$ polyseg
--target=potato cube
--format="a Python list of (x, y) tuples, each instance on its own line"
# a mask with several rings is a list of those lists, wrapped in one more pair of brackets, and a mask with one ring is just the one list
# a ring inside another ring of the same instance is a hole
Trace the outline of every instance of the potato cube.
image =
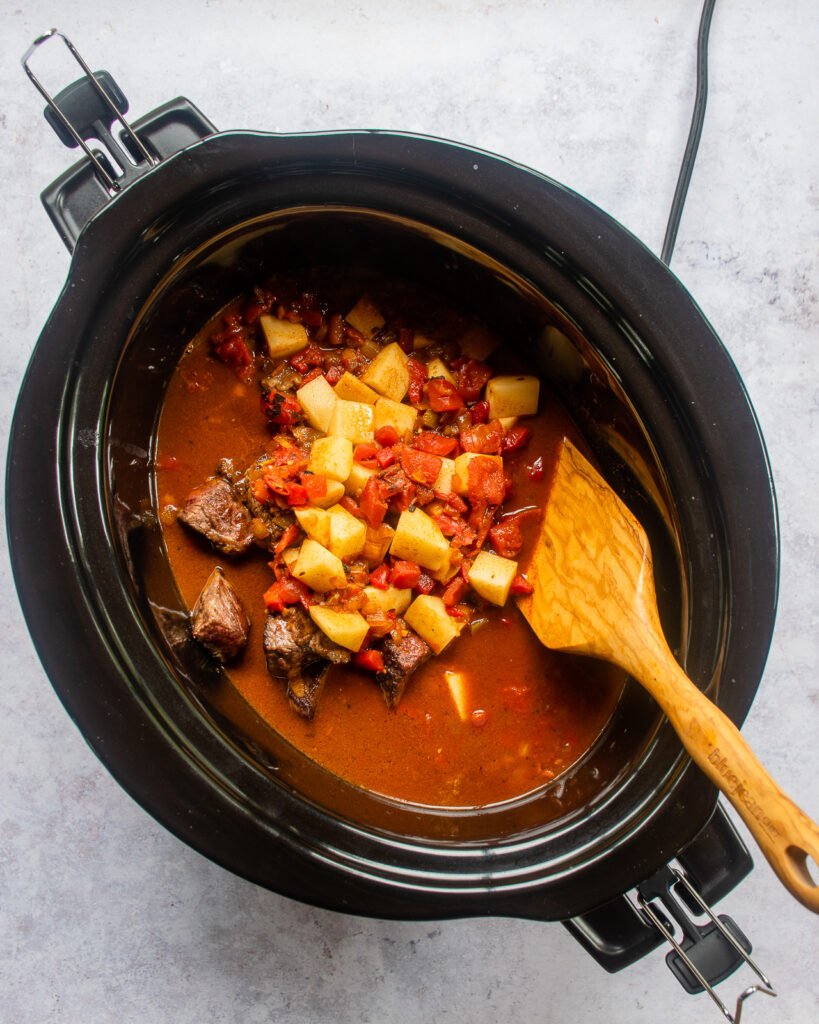
[(537, 414), (540, 382), (537, 377), (528, 375), (500, 376), (490, 379), (486, 386), (485, 396), (489, 404), (489, 419), (498, 419), (516, 416), (532, 415)]
[(281, 557), (285, 564), (289, 567), (297, 560), (299, 553), (299, 548), (289, 547), (283, 551)]
[(441, 598), (430, 595), (419, 595), (404, 614), (405, 621), (430, 647), (436, 655), (440, 653), (459, 635), (459, 629), (454, 619), (449, 614)]
[(334, 389), (336, 396), (340, 399), (368, 404), (374, 404), (378, 398), (378, 393), (364, 383), (357, 377), (346, 370), (337, 383)]
[(450, 546), (436, 523), (418, 507), (408, 509), (402, 512), (390, 547), (391, 554), (398, 558), (414, 561), (420, 565), (433, 571), (442, 570), (449, 563)]
[(330, 518), (327, 512), (319, 508), (306, 507), (294, 509), (295, 516), (301, 528), (307, 536), (327, 548), (329, 542)]
[(446, 457), (442, 457), (442, 464), (438, 475), (433, 485), (433, 490), (439, 492), (447, 494), (452, 493), (452, 483), (455, 470), (455, 460)]
[(340, 505), (335, 505), (328, 510), (330, 522), (329, 533), (329, 550), (341, 559), (353, 557), (361, 553), (365, 545), (367, 529), (366, 525), (363, 521), (358, 519)]
[(418, 351), (430, 347), (433, 343), (433, 339), (419, 332), (414, 332), (413, 341), (413, 350)]
[(310, 615), (317, 627), (330, 639), (337, 644), (353, 652), (359, 651), (369, 629), (366, 619), (358, 612), (341, 612), (318, 605), (312, 605), (309, 609)]
[(499, 339), (486, 328), (479, 325), (474, 325), (465, 332), (458, 340), (462, 355), (482, 362), (498, 347)]
[(363, 382), (373, 388), (380, 394), (396, 402), (400, 402), (406, 393), (409, 386), (409, 372), (407, 366), (408, 357), (397, 343), (393, 342), (382, 349), (374, 358), (362, 376)]
[(503, 417), (499, 420), (505, 432), (509, 430), (518, 422), (519, 416), (511, 416), (509, 417)]
[(324, 376), (318, 376), (297, 390), (296, 397), (312, 427), (324, 433), (328, 432), (330, 421), (338, 399), (333, 389)]
[(271, 359), (276, 360), (290, 357), (307, 346), (309, 339), (304, 325), (285, 320), (281, 320), (266, 314), (259, 317)]
[(504, 464), (500, 456), (482, 454), (471, 452), (466, 452), (457, 457), (454, 461), (454, 467), (451, 482), (451, 490), (460, 495), (468, 494), (469, 472), (469, 465), (474, 459), (485, 460), (491, 460), (495, 463), (499, 464), (502, 470)]
[(363, 605), (362, 609), (365, 614), (383, 613), (394, 611), (400, 615), (407, 609), (412, 599), (412, 592), (410, 588), (401, 589), (390, 586), (385, 591), (372, 586), (368, 586), (363, 589), (362, 595), (363, 599)]
[(337, 435), (317, 438), (312, 444), (308, 466), (309, 471), (343, 483), (349, 477), (353, 464), (353, 448), (352, 441), (346, 437)]
[(373, 333), (385, 325), (385, 320), (370, 296), (363, 295), (345, 318), (348, 323), (367, 338), (371, 337)]
[(381, 396), (375, 403), (374, 410), (373, 430), (376, 431), (384, 426), (391, 426), (395, 428), (402, 439), (408, 438), (414, 430), (417, 418), (417, 411), (413, 406), (392, 400)]
[(444, 678), (460, 720), (465, 722), (470, 716), (470, 703), (466, 676), (461, 672), (444, 670)]
[(315, 540), (308, 538), (303, 542), (297, 559), (291, 569), (292, 575), (317, 592), (323, 592), (344, 587), (347, 583), (344, 567), (340, 559)]
[(455, 378), (451, 371), (445, 362), (439, 358), (433, 358), (427, 365), (427, 375), (429, 380), (438, 377), (443, 378), (454, 385), (457, 383)]
[(339, 399), (334, 410), (329, 427), (329, 434), (346, 438), (355, 444), (373, 441), (373, 425), (374, 413), (372, 405)]
[(511, 584), (517, 574), (518, 562), (487, 551), (480, 551), (474, 561), (468, 573), (468, 581), (473, 588), (481, 597), (494, 604), (500, 606), (504, 605), (508, 598)]
[(367, 528), (367, 537), (362, 554), (370, 568), (376, 567), (382, 563), (390, 547), (395, 531), (391, 526), (383, 523), (377, 528)]
[(359, 463), (354, 462), (351, 471), (345, 483), (345, 489), (346, 493), (354, 497), (358, 497), (361, 493), (370, 477), (376, 475), (377, 470), (368, 468), (363, 466)]
[(337, 504), (345, 492), (345, 484), (336, 480), (325, 477), (326, 485), (326, 492), (323, 496), (311, 499), (311, 504), (321, 509), (326, 509), (333, 505)]

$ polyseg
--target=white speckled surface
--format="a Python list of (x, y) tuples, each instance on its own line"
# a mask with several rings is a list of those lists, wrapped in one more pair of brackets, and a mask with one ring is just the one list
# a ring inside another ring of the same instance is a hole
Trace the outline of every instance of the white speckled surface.
[[(67, 272), (68, 258), (39, 205), (38, 194), (71, 161), (39, 117), (40, 101), (20, 71), (19, 58), (34, 36), (57, 21), (93, 64), (113, 71), (138, 115), (179, 94), (190, 96), (220, 127), (282, 131), (366, 127), (404, 129), (452, 138), (507, 155), (565, 182), (613, 214), (657, 251), (690, 118), (698, 3), (681, 0), (468, 2), (464, 0), (263, 3), (257, 0), (133, 4), (0, 0), (0, 188), (5, 212), (0, 227), (0, 428), (4, 442), (25, 363)], [(410, 924), (364, 920), (318, 911), (262, 891), (209, 863), (158, 826), (115, 784), (84, 744), (44, 677), (20, 615), (4, 550), (0, 564), (3, 674), (0, 699), (0, 1018), (15, 1024), (100, 1024), (138, 1020), (144, 1024), (416, 1022), (689, 1022), (721, 1019), (704, 997), (686, 997), (656, 954), (621, 975), (609, 977), (558, 926), (503, 920)], [(819, 549), (815, 498), (819, 487), (819, 81), (819, 18), (814, 0), (719, 0), (712, 33), (712, 90), (701, 150), (673, 264), (727, 345), (747, 383), (767, 440), (779, 495), (782, 537), (781, 604), (770, 664), (744, 731), (770, 769), (802, 807), (819, 814)], [(819, 1019), (816, 919), (787, 897), (758, 856), (755, 872), (721, 904), (754, 939), (756, 954), (782, 994), (776, 1003), (759, 997), (748, 1005), (746, 1022), (808, 1024)], [(44, 58), (38, 68), (56, 89), (75, 76), (64, 62)], [(727, 998), (737, 991), (736, 979), (721, 988)]]

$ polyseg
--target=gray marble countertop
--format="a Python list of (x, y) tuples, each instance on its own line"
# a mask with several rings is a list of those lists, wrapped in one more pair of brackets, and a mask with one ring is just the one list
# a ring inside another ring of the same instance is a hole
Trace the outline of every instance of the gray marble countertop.
[[(451, 138), (512, 157), (571, 186), (609, 212), (658, 251), (691, 113), (699, 2), (640, 0), (614, 4), (591, 0), (445, 0), (271, 3), (249, 0), (132, 4), (1, 0), (0, 5), (0, 175), (4, 212), (0, 228), (0, 428), (4, 441), (27, 358), (67, 273), (69, 259), (39, 204), (38, 193), (72, 161), (40, 119), (41, 103), (20, 69), (19, 58), (34, 37), (57, 21), (94, 66), (111, 69), (139, 115), (180, 94), (190, 96), (218, 126), (288, 132), (364, 127), (406, 130)], [(153, 821), (120, 789), (87, 748), (48, 684), (25, 629), (4, 550), (0, 559), (3, 676), (0, 697), (0, 1019), (19, 1024), (126, 1022), (149, 1024), (470, 1021), (691, 1022), (721, 1019), (706, 997), (686, 997), (657, 953), (615, 977), (598, 968), (558, 925), (496, 919), (421, 924), (359, 919), (313, 909), (256, 888), (203, 859)], [(767, 440), (778, 492), (782, 539), (781, 602), (770, 662), (744, 731), (770, 770), (800, 805), (819, 814), (819, 354), (819, 80), (819, 15), (814, 0), (719, 0), (712, 28), (710, 107), (673, 265), (728, 347), (748, 387)], [(760, 996), (748, 1003), (744, 1022), (806, 1024), (819, 1020), (816, 919), (787, 896), (757, 853), (755, 872), (719, 906), (739, 921), (780, 993), (777, 1002)], [(44, 57), (38, 68), (55, 91), (75, 76), (68, 62)], [(728, 1000), (749, 980), (745, 974), (721, 986)]]

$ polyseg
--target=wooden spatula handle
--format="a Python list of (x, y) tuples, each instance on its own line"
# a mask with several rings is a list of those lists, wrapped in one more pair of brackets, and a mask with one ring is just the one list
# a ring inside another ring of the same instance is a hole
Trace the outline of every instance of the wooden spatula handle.
[(731, 720), (696, 687), (679, 666), (668, 648), (664, 646), (641, 658), (643, 663), (630, 669), (658, 701), (694, 761), (735, 807), (783, 884), (808, 909), (819, 914), (819, 885), (813, 881), (807, 867), (808, 858), (812, 858), (815, 871), (819, 862), (819, 828), (780, 788), (767, 772)]

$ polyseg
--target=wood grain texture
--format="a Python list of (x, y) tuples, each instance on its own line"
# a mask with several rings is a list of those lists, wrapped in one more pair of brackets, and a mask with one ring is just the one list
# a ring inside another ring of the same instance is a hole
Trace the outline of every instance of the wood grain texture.
[(789, 799), (768, 774), (733, 723), (691, 681), (677, 663), (666, 642), (658, 614), (651, 554), (647, 536), (639, 523), (592, 466), (569, 441), (565, 440), (557, 461), (552, 489), (527, 574), (535, 589), (533, 595), (519, 599), (519, 606), (542, 643), (553, 649), (598, 657), (619, 665), (644, 686), (658, 702), (693, 760), (734, 805), (784, 886), (806, 907), (819, 914), (819, 890), (808, 870), (808, 857), (819, 865), (819, 827)]

